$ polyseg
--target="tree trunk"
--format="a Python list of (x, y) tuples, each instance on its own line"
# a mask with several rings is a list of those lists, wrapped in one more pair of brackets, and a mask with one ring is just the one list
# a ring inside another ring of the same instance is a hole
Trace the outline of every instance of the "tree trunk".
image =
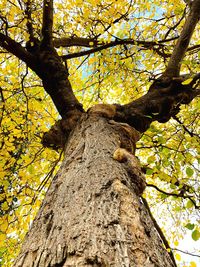
[(113, 153), (123, 144), (130, 141), (122, 132), (116, 123), (100, 116), (84, 114), (69, 139), (66, 147), (65, 158), (58, 173), (54, 178), (41, 207), (24, 242), (21, 252), (15, 262), (14, 266), (21, 267), (86, 266), (145, 267), (164, 267), (175, 266), (155, 228), (152, 220), (140, 196), (142, 185), (142, 176), (140, 168), (135, 157), (131, 156), (134, 162), (131, 170), (128, 161), (119, 162), (113, 158)]

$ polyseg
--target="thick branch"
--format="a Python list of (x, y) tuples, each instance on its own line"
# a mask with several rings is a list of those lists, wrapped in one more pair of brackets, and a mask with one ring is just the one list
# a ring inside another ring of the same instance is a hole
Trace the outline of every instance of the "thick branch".
[(171, 56), (167, 67), (165, 72), (163, 76), (171, 77), (175, 77), (179, 76), (180, 69), (181, 65), (181, 61), (182, 61), (186, 52), (195, 28), (200, 18), (200, 0), (194, 0), (191, 7), (191, 10), (187, 18), (182, 31)]
[(23, 61), (42, 79), (45, 91), (50, 95), (58, 111), (63, 118), (69, 117), (69, 113), (71, 112), (74, 114), (80, 113), (83, 111), (82, 106), (76, 98), (71, 87), (68, 77), (68, 71), (62, 63), (57, 53), (53, 48), (41, 51), (37, 50), (32, 53), (29, 52), (18, 43), (9, 37), (1, 33), (0, 34), (0, 46)]
[(5, 49), (26, 63), (42, 80), (44, 87), (45, 91), (50, 95), (60, 115), (64, 118), (73, 118), (73, 123), (78, 119), (83, 110), (81, 103), (77, 99), (74, 94), (68, 77), (68, 70), (63, 64), (55, 49), (48, 46), (43, 46), (42, 50), (40, 45), (34, 49), (34, 47), (29, 51), (21, 46), (21, 45), (6, 35), (0, 33), (0, 45)]
[(61, 60), (56, 51), (56, 50), (49, 48), (46, 50), (44, 49), (36, 53), (37, 63), (37, 69), (34, 70), (42, 80), (45, 91), (50, 95), (58, 111), (62, 118), (65, 118), (69, 116), (69, 112), (77, 110), (81, 112), (83, 111), (82, 105), (78, 101), (73, 92), (70, 82), (68, 78), (69, 74), (67, 68), (63, 64)]
[[(152, 41), (143, 41), (139, 40), (127, 39), (122, 40), (120, 39), (116, 39), (116, 40), (106, 44), (101, 44), (100, 46), (93, 48), (89, 50), (78, 52), (62, 56), (63, 59), (67, 59), (84, 56), (87, 55), (104, 50), (105, 49), (117, 46), (118, 45), (125, 45), (123, 44), (130, 45), (128, 44), (133, 45), (141, 46), (145, 48), (150, 49), (154, 47), (154, 46), (158, 46), (163, 47), (163, 44), (161, 43), (169, 41), (169, 40), (163, 40), (158, 42)], [(86, 43), (89, 48), (89, 41), (88, 44), (86, 40), (85, 39), (83, 44), (81, 45), (81, 40), (80, 43), (77, 39), (77, 43), (80, 45), (78, 46), (85, 46)], [(74, 38), (74, 43), (72, 38), (71, 43), (69, 46), (75, 45), (76, 41)], [(171, 38), (170, 40), (171, 41)], [(58, 42), (57, 43), (58, 45)]]
[(79, 37), (71, 36), (73, 37), (69, 37), (57, 38), (53, 39), (53, 45), (55, 48), (64, 47), (78, 46), (85, 47), (95, 47), (101, 43), (96, 40), (97, 39), (91, 38), (87, 38)]
[(18, 43), (14, 40), (12, 39), (8, 36), (1, 33), (0, 34), (0, 46), (5, 49), (10, 53), (14, 55), (26, 63), (28, 66), (29, 67), (34, 70), (35, 66), (35, 60), (33, 56), (27, 51)]
[(200, 44), (192, 46), (187, 49), (188, 50), (186, 51), (191, 53), (191, 51), (195, 51), (193, 50), (198, 51), (200, 48)]
[(53, 19), (53, 0), (44, 0), (43, 3), (43, 17), (42, 34), (43, 39), (42, 41), (42, 45), (46, 46), (47, 45), (52, 45), (52, 37)]
[(53, 23), (53, 0), (43, 0), (43, 13), (42, 36), (42, 41), (40, 42), (34, 37), (34, 45), (29, 47), (27, 46), (28, 51), (30, 51), (36, 60), (37, 64), (34, 70), (38, 76), (42, 79), (45, 91), (49, 94), (57, 109), (62, 118), (66, 118), (70, 117), (75, 114), (77, 119), (82, 111), (83, 111), (82, 106), (77, 99), (74, 94), (68, 77), (69, 75), (67, 67), (63, 65), (63, 63), (58, 55), (56, 51), (53, 47), (52, 33)]
[(116, 111), (115, 120), (120, 121), (126, 122), (141, 132), (145, 131), (150, 127), (151, 122), (156, 121), (163, 123), (168, 121), (168, 120), (179, 112), (181, 104), (188, 104), (198, 95), (200, 95), (200, 90), (194, 90), (191, 85), (184, 85), (179, 81), (167, 78), (164, 83), (163, 80), (156, 80), (152, 85), (149, 90), (147, 94), (132, 102), (123, 106), (116, 105)]

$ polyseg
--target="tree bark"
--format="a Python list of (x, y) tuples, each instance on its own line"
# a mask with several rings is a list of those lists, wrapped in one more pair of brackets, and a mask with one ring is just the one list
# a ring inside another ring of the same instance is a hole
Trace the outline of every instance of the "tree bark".
[[(130, 140), (127, 131), (123, 131), (123, 125), (114, 122), (97, 114), (83, 114), (79, 122), (69, 138), (65, 152), (65, 158), (58, 173), (54, 178), (41, 207), (25, 239), (21, 252), (15, 262), (14, 266), (19, 267), (91, 266), (140, 267), (171, 267), (175, 265), (166, 249), (141, 198), (141, 194), (144, 188), (143, 176), (136, 157), (130, 153)], [(118, 161), (113, 158), (113, 154), (121, 146), (123, 151), (127, 151), (128, 159)]]

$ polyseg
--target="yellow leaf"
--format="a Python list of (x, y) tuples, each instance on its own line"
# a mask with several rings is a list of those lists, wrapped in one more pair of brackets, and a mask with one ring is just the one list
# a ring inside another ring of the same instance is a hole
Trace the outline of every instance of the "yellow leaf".
[(196, 263), (194, 262), (190, 262), (190, 266), (188, 267), (197, 267)]
[(181, 261), (181, 255), (180, 254), (176, 254), (175, 257), (177, 261)]
[(178, 246), (179, 244), (178, 240), (177, 242), (176, 240), (174, 243), (175, 246)]
[[(15, 128), (14, 130), (13, 128), (13, 135), (18, 137), (19, 136), (21, 135), (21, 131)], [(9, 140), (10, 142), (10, 139)]]
[(191, 78), (188, 79), (182, 82), (183, 85), (186, 85), (190, 83), (193, 79)]
[(1, 206), (2, 210), (5, 211), (9, 209), (9, 207), (7, 203), (5, 201)]
[(0, 231), (5, 232), (6, 232), (6, 231), (8, 228), (8, 222), (7, 221), (3, 221), (3, 222), (0, 226)]
[(2, 233), (0, 233), (0, 244), (1, 244), (4, 242), (2, 241), (6, 239), (6, 234)]
[(5, 176), (6, 174), (6, 172), (4, 171), (0, 171), (0, 176), (1, 178)]
[(96, 60), (97, 59), (93, 57), (88, 60), (89, 65), (94, 63)]
[(6, 199), (6, 195), (7, 194), (4, 193), (0, 194), (0, 201), (4, 200), (5, 197)]

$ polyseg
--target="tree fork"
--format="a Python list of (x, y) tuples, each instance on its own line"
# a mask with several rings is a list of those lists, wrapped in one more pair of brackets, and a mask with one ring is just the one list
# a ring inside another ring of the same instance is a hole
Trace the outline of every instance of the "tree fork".
[[(81, 119), (69, 137), (65, 151), (65, 158), (58, 173), (54, 178), (40, 209), (25, 240), (21, 252), (16, 260), (14, 266), (19, 267), (94, 266), (112, 266), (119, 267), (123, 266), (140, 267), (172, 267), (176, 266), (172, 260), (156, 230), (147, 209), (142, 201), (141, 196), (145, 186), (144, 178), (137, 159), (130, 152), (130, 139), (127, 134), (129, 130), (120, 130), (121, 126), (115, 123), (106, 116), (92, 111), (88, 114), (83, 114)], [(115, 153), (119, 148), (123, 152), (121, 160)], [(137, 139), (138, 133), (133, 129), (133, 136)]]

